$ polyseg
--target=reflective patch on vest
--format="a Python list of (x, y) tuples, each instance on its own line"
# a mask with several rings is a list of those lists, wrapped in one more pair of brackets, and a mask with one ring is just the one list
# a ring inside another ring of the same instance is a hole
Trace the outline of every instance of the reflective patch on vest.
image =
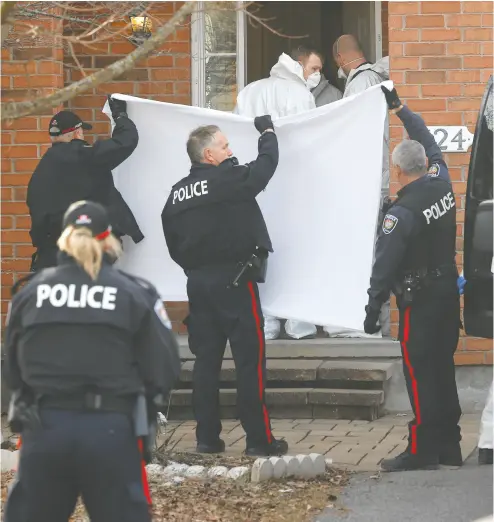
[(398, 218), (392, 215), (388, 214), (387, 213), (383, 221), (382, 229), (385, 234), (390, 234), (395, 228), (398, 222)]
[(202, 180), (185, 186), (173, 191), (173, 199), (172, 204), (193, 198), (202, 196), (209, 193), (208, 190), (208, 180)]
[(449, 211), (456, 205), (454, 197), (451, 191), (447, 194), (437, 202), (433, 204), (430, 208), (423, 210), (423, 215), (425, 216), (428, 226), (431, 222), (431, 219), (436, 220), (440, 219), (443, 216)]
[(438, 177), (440, 169), (440, 165), (436, 163), (435, 162), (428, 170), (428, 175), (432, 177)]
[(117, 288), (98, 285), (91, 286), (86, 284), (80, 285), (73, 284), (67, 285), (58, 283), (53, 286), (46, 284), (39, 284), (37, 287), (37, 296), (36, 307), (39, 308), (49, 305), (56, 308), (89, 308), (107, 310), (116, 310), (116, 304)]
[(155, 312), (162, 323), (165, 327), (171, 330), (172, 326), (171, 321), (170, 321), (165, 308), (161, 299), (158, 299), (155, 304), (154, 309)]

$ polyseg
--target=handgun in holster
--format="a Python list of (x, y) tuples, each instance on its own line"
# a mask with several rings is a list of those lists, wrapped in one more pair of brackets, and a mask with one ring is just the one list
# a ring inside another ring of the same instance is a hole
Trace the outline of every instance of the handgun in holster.
[(264, 283), (266, 279), (268, 256), (268, 251), (257, 246), (255, 251), (246, 262), (240, 263), (240, 270), (235, 276), (229, 287), (238, 287), (240, 282), (244, 277), (252, 281), (259, 283)]
[(38, 405), (32, 396), (24, 390), (17, 390), (12, 393), (9, 406), (8, 417), (8, 422), (13, 433), (19, 434), (26, 430), (34, 431), (42, 427)]
[(148, 400), (142, 392), (137, 398), (133, 416), (135, 437), (142, 439), (142, 453), (143, 459), (148, 465), (152, 460), (152, 455), (155, 448), (157, 432), (158, 418), (158, 411), (157, 404), (159, 401), (159, 397), (152, 401)]
[(407, 274), (404, 278), (403, 282), (401, 300), (404, 306), (406, 307), (410, 306), (413, 302), (416, 296), (418, 291), (422, 288), (422, 281), (419, 275), (411, 274)]

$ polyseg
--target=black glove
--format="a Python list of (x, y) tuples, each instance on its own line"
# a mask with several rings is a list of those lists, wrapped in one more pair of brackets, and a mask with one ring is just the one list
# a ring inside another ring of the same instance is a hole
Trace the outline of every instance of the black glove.
[(388, 107), (390, 110), (399, 108), (402, 104), (398, 96), (397, 92), (395, 88), (394, 87), (392, 91), (389, 91), (386, 87), (382, 86), (381, 87), (381, 88), (385, 96)]
[(365, 309), (366, 313), (366, 317), (364, 321), (364, 329), (365, 333), (370, 334), (374, 334), (380, 331), (381, 327), (377, 325), (377, 323), (379, 318), (380, 310), (372, 309), (368, 304)]
[(116, 120), (120, 116), (127, 116), (127, 102), (123, 100), (117, 99), (112, 98), (111, 95), (108, 95), (108, 101), (112, 115), (113, 119)]
[(254, 120), (254, 124), (256, 128), (261, 134), (267, 130), (269, 129), (274, 130), (274, 128), (271, 117), (270, 115), (265, 115), (257, 117)]

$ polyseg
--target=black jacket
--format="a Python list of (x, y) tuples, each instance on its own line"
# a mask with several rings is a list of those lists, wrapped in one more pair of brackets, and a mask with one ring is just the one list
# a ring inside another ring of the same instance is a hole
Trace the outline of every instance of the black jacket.
[(115, 235), (119, 236), (128, 235), (137, 243), (144, 237), (130, 209), (119, 192), (115, 187), (111, 171), (128, 158), (138, 145), (138, 134), (135, 125), (129, 118), (123, 116), (118, 118), (111, 139), (96, 141), (93, 146), (82, 140), (75, 140), (65, 143), (55, 143), (43, 156), (33, 174), (28, 185), (27, 200), (32, 222), (30, 233), (34, 247), (40, 248), (55, 246), (61, 231), (63, 215), (72, 202), (88, 199), (104, 205), (108, 210)]
[(275, 172), (278, 162), (278, 144), (276, 135), (272, 132), (268, 132), (260, 137), (258, 146), (259, 154), (256, 160), (245, 165), (238, 165), (238, 161), (234, 158), (227, 159), (218, 166), (203, 164), (192, 164), (190, 174), (173, 187), (162, 213), (162, 225), (170, 255), (177, 264), (186, 270), (219, 263), (244, 261), (259, 247), (272, 252), (272, 245), (262, 213), (255, 198), (265, 188)]
[(43, 270), (34, 276), (12, 299), (5, 339), (6, 351), (6, 379), (11, 390), (29, 389), (35, 394), (59, 395), (91, 392), (116, 395), (135, 395), (144, 387), (150, 397), (170, 392), (179, 374), (180, 364), (177, 344), (159, 296), (154, 287), (147, 282), (127, 275), (115, 269), (105, 260), (98, 278), (94, 282), (75, 261), (63, 253), (59, 253), (59, 266)]
[(457, 291), (455, 270), (456, 240), (456, 203), (448, 169), (440, 149), (421, 117), (405, 107), (397, 113), (410, 137), (423, 145), (429, 162), (429, 168), (427, 174), (410, 183), (400, 190), (394, 203), (389, 207), (383, 220), (376, 247), (375, 260), (368, 292), (370, 307), (376, 310), (389, 298), (390, 292), (402, 283), (405, 275), (416, 273), (431, 273), (437, 270), (447, 272), (449, 276), (437, 280), (428, 287), (428, 295), (456, 295)]

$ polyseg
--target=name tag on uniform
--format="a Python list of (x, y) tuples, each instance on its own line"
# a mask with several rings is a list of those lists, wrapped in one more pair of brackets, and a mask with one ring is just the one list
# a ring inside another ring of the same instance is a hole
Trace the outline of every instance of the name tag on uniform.
[(430, 224), (431, 218), (436, 220), (446, 214), (449, 210), (455, 206), (455, 201), (453, 196), (451, 192), (450, 192), (440, 200), (432, 205), (429, 209), (424, 209), (423, 213), (427, 221), (427, 224)]
[(208, 194), (208, 189), (207, 180), (202, 180), (188, 185), (179, 189), (174, 191), (173, 200), (174, 205), (178, 199), (179, 202), (190, 199), (194, 197), (199, 197), (205, 194)]
[(117, 292), (117, 288), (98, 285), (92, 286), (85, 284), (80, 286), (73, 284), (68, 285), (62, 284), (57, 284), (53, 286), (46, 284), (40, 284), (37, 288), (37, 298), (36, 307), (41, 308), (45, 302), (49, 302), (51, 306), (56, 307), (79, 308), (90, 308), (108, 310), (115, 310), (115, 304)]

